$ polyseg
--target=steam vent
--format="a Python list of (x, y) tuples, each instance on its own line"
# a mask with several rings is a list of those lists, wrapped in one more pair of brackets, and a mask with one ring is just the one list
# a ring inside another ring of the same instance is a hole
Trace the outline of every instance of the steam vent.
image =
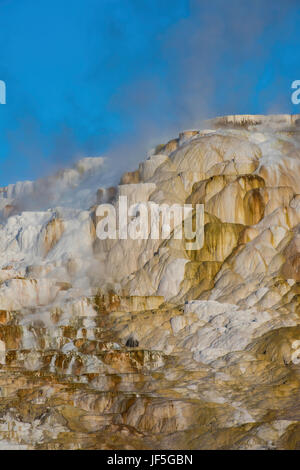
[[(222, 116), (207, 122), (206, 129), (181, 132), (178, 137), (156, 147), (135, 171), (124, 174), (118, 186), (109, 185), (105, 158), (84, 158), (72, 167), (43, 180), (16, 183), (0, 189), (0, 444), (5, 449), (300, 449), (300, 115), (246, 116)], [(205, 204), (204, 246), (199, 250), (187, 252), (185, 241), (175, 239), (174, 234), (167, 240), (98, 239), (96, 205), (102, 202), (118, 205), (119, 195), (126, 195), (130, 203)]]

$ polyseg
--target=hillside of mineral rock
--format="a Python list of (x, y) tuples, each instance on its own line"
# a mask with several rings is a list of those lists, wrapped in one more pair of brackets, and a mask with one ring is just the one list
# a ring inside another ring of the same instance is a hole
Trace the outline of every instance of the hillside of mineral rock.
[[(0, 189), (0, 447), (6, 449), (300, 449), (300, 115), (246, 116), (223, 116), (209, 121), (204, 129), (181, 132), (178, 137), (155, 147), (135, 171), (123, 174), (118, 185), (111, 186), (110, 170), (104, 158), (84, 158), (70, 168), (34, 182), (19, 182)], [(101, 240), (96, 236), (97, 205), (103, 202), (118, 205), (118, 197), (126, 195), (130, 203), (205, 204), (204, 246), (199, 250), (187, 251), (185, 240), (177, 240), (172, 233), (168, 240)]]

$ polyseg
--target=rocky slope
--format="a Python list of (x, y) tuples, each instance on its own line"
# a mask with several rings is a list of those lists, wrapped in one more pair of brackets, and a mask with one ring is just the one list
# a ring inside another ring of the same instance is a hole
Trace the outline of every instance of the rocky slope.
[[(5, 448), (50, 449), (291, 449), (300, 448), (300, 138), (300, 116), (279, 115), (275, 116), (228, 116), (207, 122), (207, 129), (182, 132), (179, 137), (157, 147), (137, 170), (123, 175), (118, 187), (109, 187), (110, 173), (103, 158), (82, 159), (72, 168), (36, 182), (23, 182), (0, 189), (0, 447)], [(169, 240), (100, 240), (96, 235), (96, 205), (105, 201), (118, 205), (118, 195), (127, 195), (130, 203), (205, 204), (204, 246), (197, 251), (187, 251), (185, 243), (171, 235)]]

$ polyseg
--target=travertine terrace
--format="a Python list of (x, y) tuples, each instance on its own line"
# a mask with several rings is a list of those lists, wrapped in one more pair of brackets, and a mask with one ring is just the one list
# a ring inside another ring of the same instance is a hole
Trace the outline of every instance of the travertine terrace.
[[(2, 448), (45, 449), (300, 449), (300, 366), (297, 352), (300, 344), (300, 115), (246, 116), (221, 117), (208, 121), (204, 129), (181, 132), (179, 137), (157, 146), (135, 171), (124, 174), (118, 186), (105, 185), (106, 164), (104, 158), (84, 158), (72, 167), (43, 180), (13, 184), (0, 190), (1, 231), (0, 236), (0, 443)], [(127, 195), (131, 202), (200, 203), (205, 206), (205, 241), (201, 250), (186, 252), (184, 240), (101, 240), (96, 237), (96, 206), (103, 201), (117, 204), (118, 195)]]

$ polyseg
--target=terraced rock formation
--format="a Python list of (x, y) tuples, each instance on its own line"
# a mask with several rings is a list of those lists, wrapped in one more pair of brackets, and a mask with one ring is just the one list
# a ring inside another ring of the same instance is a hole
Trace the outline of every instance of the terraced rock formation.
[[(156, 147), (135, 171), (124, 174), (118, 186), (111, 186), (110, 170), (103, 158), (84, 158), (73, 167), (43, 180), (19, 183), (0, 189), (0, 448), (32, 449), (300, 449), (300, 116), (279, 115), (275, 116), (228, 116), (209, 121), (206, 129), (182, 132), (179, 137)], [(188, 251), (184, 240), (177, 240), (173, 232), (168, 240), (101, 240), (96, 236), (97, 204), (109, 202), (118, 207), (118, 195), (127, 195), (129, 203), (204, 204), (204, 245), (200, 250)]]

